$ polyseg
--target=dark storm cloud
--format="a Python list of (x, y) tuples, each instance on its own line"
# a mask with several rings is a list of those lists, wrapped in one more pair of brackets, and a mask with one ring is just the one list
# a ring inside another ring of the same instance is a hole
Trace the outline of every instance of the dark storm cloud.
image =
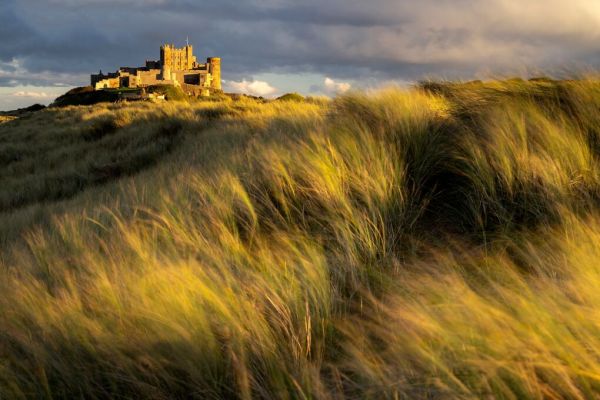
[(27, 51), (28, 44), (35, 35), (35, 31), (28, 26), (27, 23), (20, 18), (15, 11), (12, 2), (9, 0), (6, 2), (0, 2), (0, 39), (0, 60), (9, 60), (24, 51)]
[(188, 35), (199, 57), (218, 55), (224, 59), (224, 73), (229, 79), (240, 80), (262, 72), (280, 72), (284, 73), (315, 72), (345, 79), (413, 79), (429, 75), (469, 77), (478, 72), (512, 72), (526, 67), (557, 68), (580, 64), (593, 64), (599, 62), (600, 24), (600, 3), (596, 0), (572, 0), (567, 4), (562, 0), (420, 0), (360, 0), (221, 0), (217, 1), (167, 0), (2, 0), (0, 9), (0, 85), (31, 83), (37, 85), (56, 81), (55, 76), (67, 84), (81, 84), (86, 74), (102, 69), (113, 70), (120, 66), (142, 64), (144, 60), (158, 58), (158, 46), (164, 41), (182, 44)]

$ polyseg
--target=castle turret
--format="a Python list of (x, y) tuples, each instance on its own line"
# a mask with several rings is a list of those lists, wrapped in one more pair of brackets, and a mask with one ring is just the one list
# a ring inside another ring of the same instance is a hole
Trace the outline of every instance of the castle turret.
[(207, 63), (209, 64), (209, 71), (211, 75), (212, 81), (211, 85), (212, 89), (217, 90), (221, 90), (221, 59), (217, 57), (212, 57), (207, 59)]
[(163, 67), (167, 64), (170, 68), (171, 62), (171, 47), (167, 44), (165, 44), (161, 46), (160, 51), (160, 59), (161, 67)]
[(171, 69), (169, 64), (165, 65), (163, 65), (161, 69), (161, 78), (162, 80), (166, 80), (168, 81), (172, 79)]
[(185, 64), (183, 69), (189, 70), (193, 68), (194, 63), (193, 56), (193, 46), (189, 44), (185, 46), (184, 50)]

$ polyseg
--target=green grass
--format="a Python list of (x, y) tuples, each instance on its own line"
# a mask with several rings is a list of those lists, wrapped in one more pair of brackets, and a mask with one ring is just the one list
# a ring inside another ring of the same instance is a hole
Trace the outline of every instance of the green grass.
[(464, 83), (428, 82), (410, 90), (390, 89), (368, 94), (356, 92), (332, 100), (266, 101), (243, 98), (191, 102), (139, 103), (52, 108), (0, 124), (0, 398), (138, 398), (441, 399), (496, 398), (500, 399), (593, 398), (600, 397), (600, 250), (600, 165), (600, 81), (592, 77), (573, 81), (521, 80)]

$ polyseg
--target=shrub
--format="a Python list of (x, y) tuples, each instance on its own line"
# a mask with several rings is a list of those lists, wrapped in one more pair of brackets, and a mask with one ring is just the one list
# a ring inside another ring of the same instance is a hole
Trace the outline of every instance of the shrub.
[(302, 102), (306, 99), (301, 95), (297, 93), (288, 93), (281, 96), (276, 99), (278, 101), (289, 101)]

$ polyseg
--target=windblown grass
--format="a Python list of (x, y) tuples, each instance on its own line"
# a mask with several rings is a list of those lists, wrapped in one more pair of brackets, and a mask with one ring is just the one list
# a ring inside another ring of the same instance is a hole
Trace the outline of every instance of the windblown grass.
[(600, 270), (598, 266), (600, 236), (598, 148), (600, 83), (592, 78), (578, 81), (515, 81), (461, 84), (429, 83), (408, 91), (390, 89), (370, 94), (354, 93), (329, 101), (258, 102), (250, 99), (205, 103), (142, 104), (51, 109), (0, 125), (0, 292), (0, 398), (437, 398), (595, 398), (600, 396)]

